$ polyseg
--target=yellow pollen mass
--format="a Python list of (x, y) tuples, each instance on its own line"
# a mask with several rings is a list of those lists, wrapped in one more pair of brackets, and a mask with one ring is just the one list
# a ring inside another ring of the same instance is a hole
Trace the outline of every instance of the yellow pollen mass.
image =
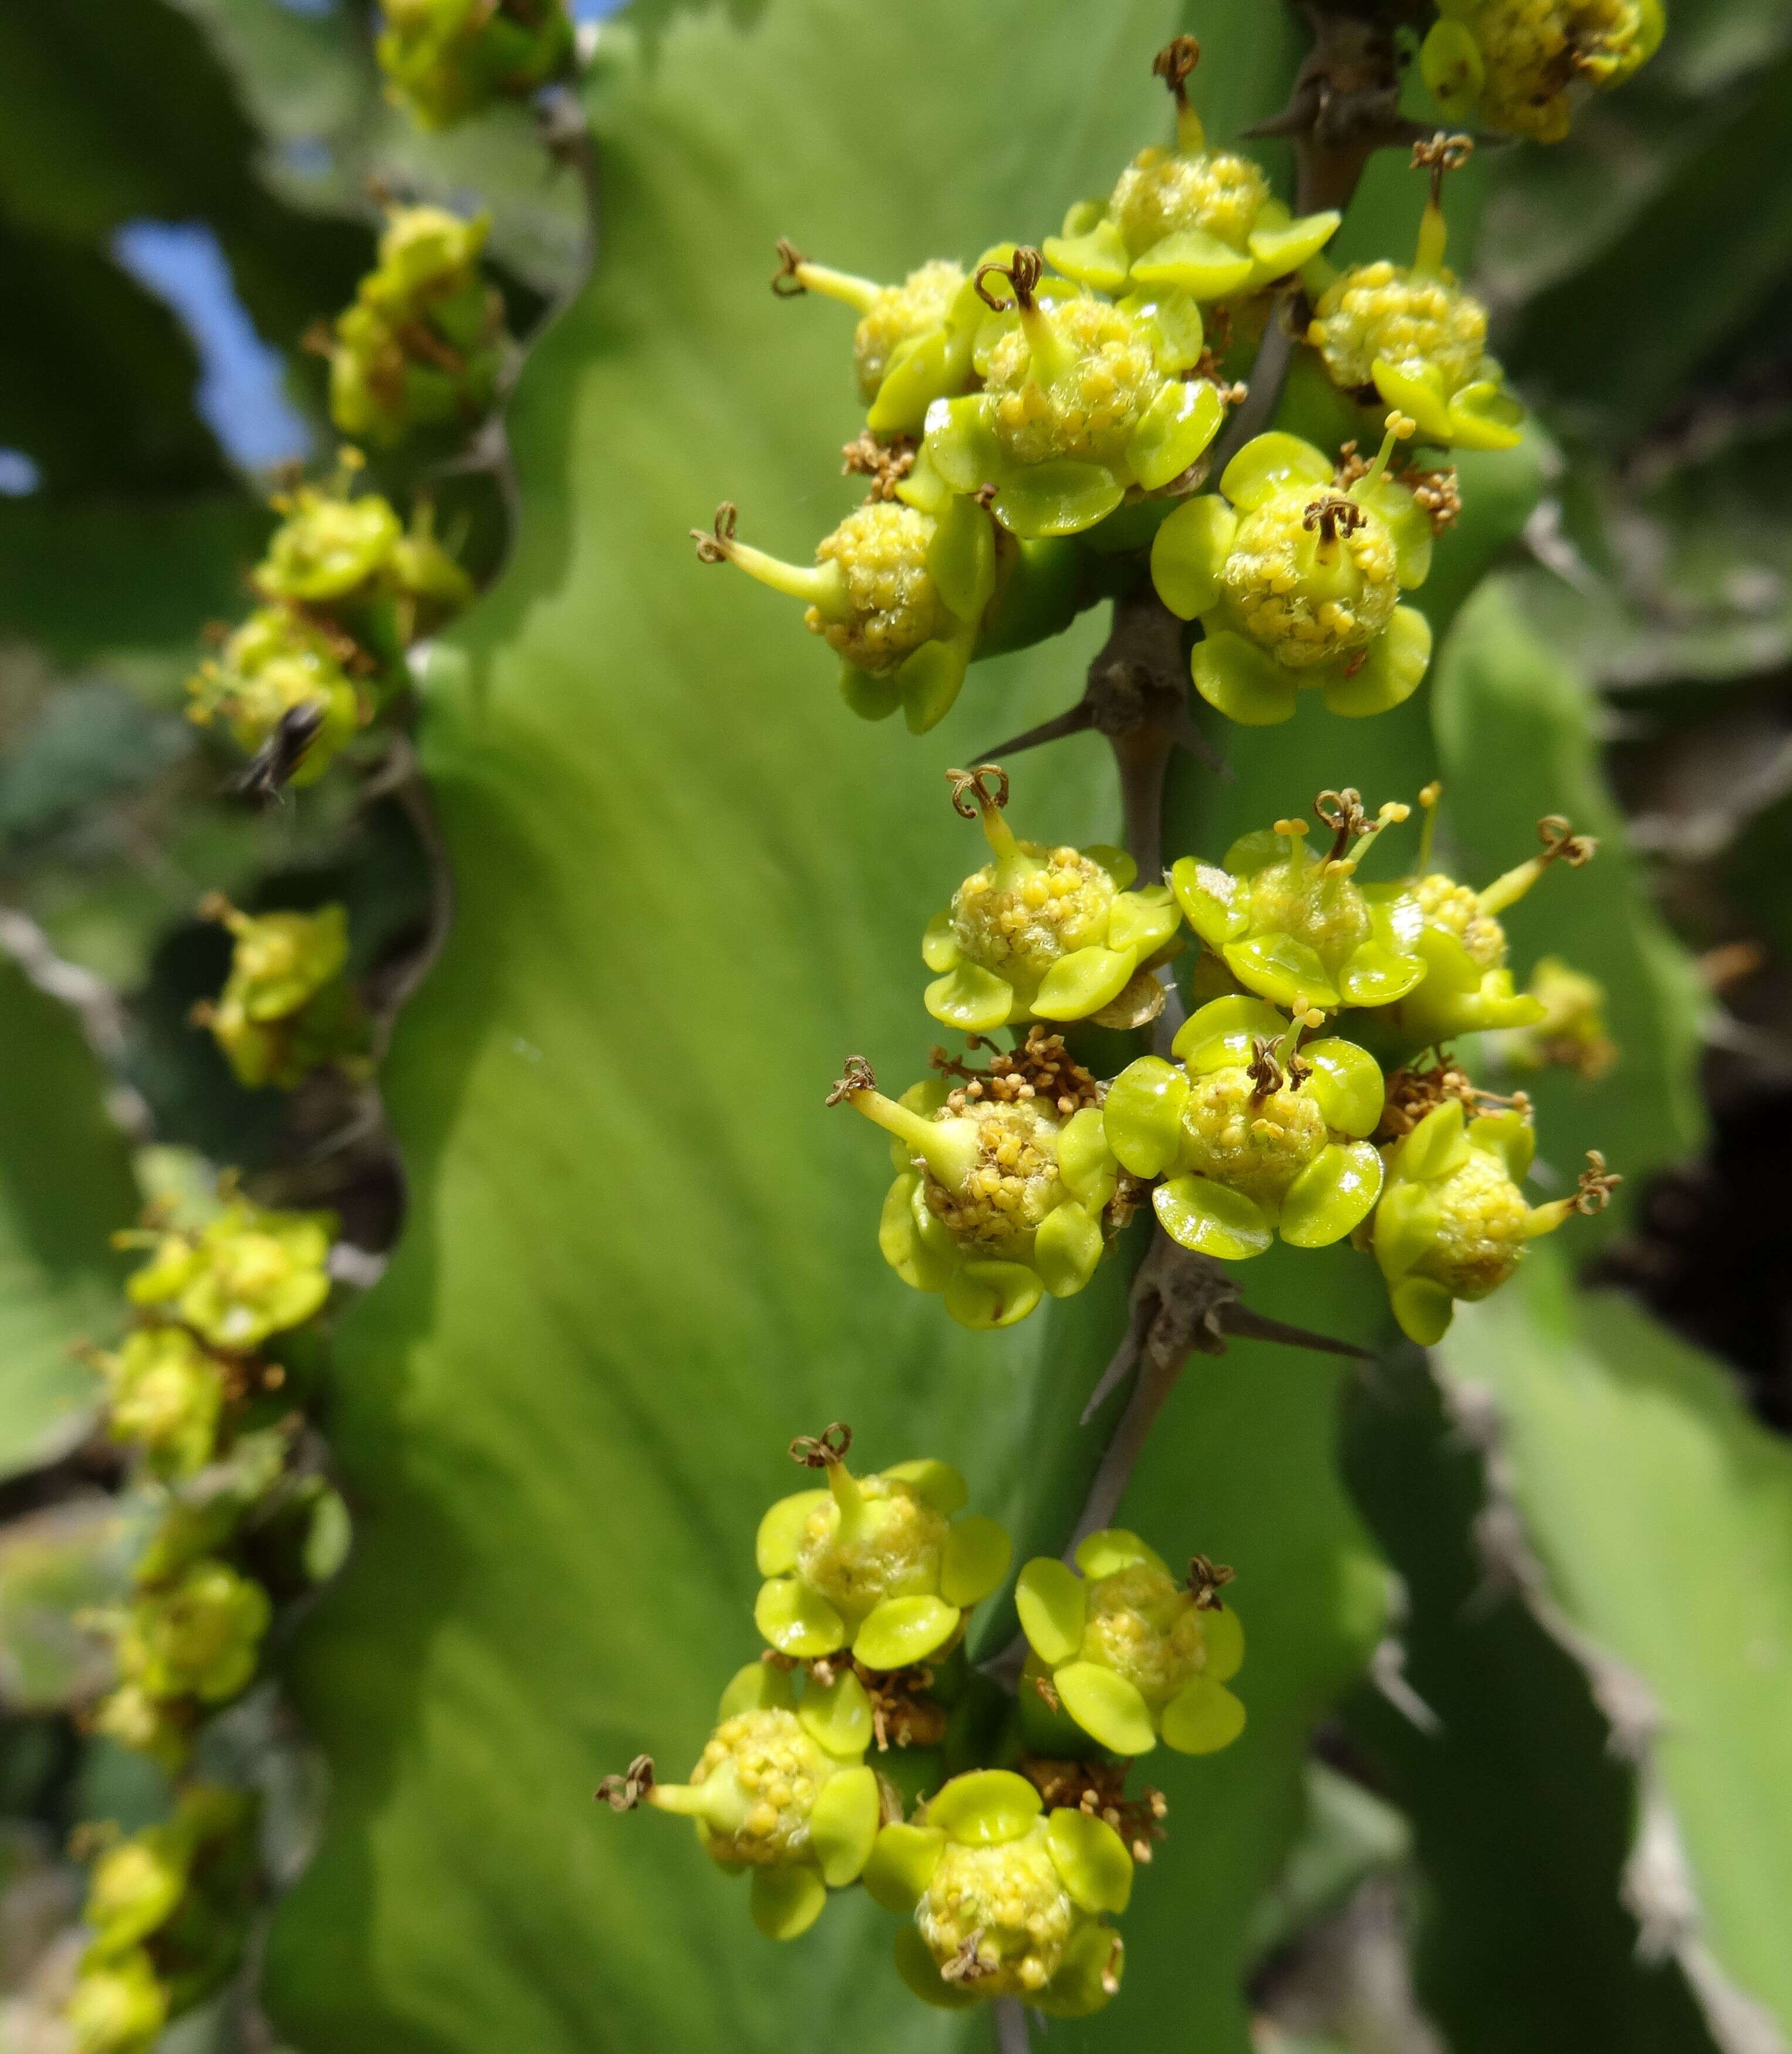
[(1131, 255), (1138, 257), (1168, 234), (1193, 230), (1204, 231), (1236, 247), (1244, 246), (1271, 194), (1268, 181), (1262, 169), (1247, 157), (1220, 150), (1184, 155), (1153, 147), (1143, 149), (1121, 175), (1108, 208)]
[(1368, 645), (1390, 620), (1398, 600), (1395, 548), (1385, 522), (1369, 509), (1361, 525), (1327, 544), (1305, 524), (1313, 492), (1304, 487), (1277, 494), (1241, 518), (1221, 580), (1231, 609), (1244, 630), (1290, 668), (1299, 668), (1325, 663)]
[(1068, 952), (1104, 942), (1115, 894), (1112, 877), (1101, 865), (1070, 847), (1047, 850), (1037, 843), (1021, 842), (1021, 853), (1042, 865), (1015, 885), (998, 883), (1001, 866), (992, 863), (968, 878), (954, 895), (951, 909), (953, 936), (967, 958), (1018, 985), (1029, 997), (1054, 963)]
[(1200, 1615), (1192, 1592), (1148, 1564), (1136, 1564), (1089, 1584), (1085, 1631), (1079, 1658), (1110, 1669), (1132, 1682), (1153, 1710), (1161, 1710), (1204, 1664), (1204, 1640)]
[(1313, 333), (1334, 384), (1348, 391), (1371, 385), (1373, 364), (1379, 359), (1412, 376), (1428, 369), (1441, 375), (1446, 392), (1454, 392), (1475, 377), (1486, 353), (1487, 317), (1481, 302), (1440, 277), (1413, 277), (1390, 262), (1381, 261), (1350, 270), (1318, 301)]
[(1271, 1209), (1279, 1207), (1294, 1178), (1328, 1146), (1330, 1135), (1320, 1108), (1304, 1091), (1286, 1087), (1259, 1097), (1246, 1069), (1233, 1066), (1194, 1079), (1183, 1111), (1184, 1163), (1187, 1170), (1234, 1190)]
[(1572, 107), (1570, 89), (1578, 81), (1598, 88), (1615, 84), (1636, 69), (1644, 58), (1645, 17), (1638, 0), (1486, 0), (1470, 23), (1486, 69), (1481, 98), (1486, 115), (1500, 126), (1545, 142), (1560, 141), (1570, 130)]
[(1484, 970), (1501, 968), (1507, 961), (1507, 944), (1503, 926), (1496, 918), (1480, 911), (1476, 893), (1441, 873), (1431, 873), (1417, 879), (1412, 891), (1427, 920), (1454, 935), (1460, 941), (1473, 962)]
[(925, 1202), (961, 1245), (988, 1257), (1024, 1261), (1030, 1258), (1036, 1230), (1063, 1196), (1058, 1171), (1058, 1123), (1036, 1100), (1002, 1103), (969, 1102), (964, 1116), (977, 1123), (981, 1155), (963, 1191), (950, 1191), (929, 1172), (925, 1184)]
[(1319, 863), (1308, 863), (1296, 877), (1286, 862), (1277, 862), (1257, 872), (1249, 884), (1249, 905), (1252, 933), (1285, 933), (1314, 949), (1328, 968), (1335, 968), (1372, 935), (1371, 917), (1361, 891), (1346, 876), (1323, 876)]
[(709, 1823), (709, 1851), (718, 1859), (764, 1866), (787, 1863), (800, 1858), (808, 1847), (810, 1814), (819, 1788), (835, 1769), (791, 1710), (779, 1707), (748, 1710), (722, 1722), (706, 1745), (689, 1780), (699, 1788), (715, 1778), (727, 1778), (738, 1793), (738, 1826), (731, 1830)]
[(1043, 384), (1036, 381), (1032, 348), (1024, 329), (1017, 324), (1002, 333), (990, 349), (984, 388), (993, 400), (993, 425), (1008, 455), (1016, 463), (1034, 463), (1063, 457), (1114, 466), (1122, 464), (1132, 431), (1164, 384), (1150, 342), (1129, 315), (1107, 302), (1083, 297), (1040, 310), (1060, 342), (1074, 355), (1067, 368)]
[(874, 1475), (859, 1480), (859, 1489), (864, 1501), (862, 1522), (851, 1540), (841, 1540), (839, 1508), (831, 1501), (811, 1511), (800, 1541), (797, 1568), (802, 1580), (825, 1596), (854, 1623), (883, 1598), (937, 1593), (948, 1521), (923, 1502), (902, 1481)]
[(1486, 1297), (1513, 1275), (1524, 1253), (1529, 1206), (1510, 1177), (1503, 1159), (1486, 1150), (1476, 1148), (1460, 1169), (1434, 1188), (1439, 1221), (1433, 1245), (1415, 1266), (1415, 1273), (1440, 1283), (1457, 1298), (1475, 1300)]
[(1039, 1991), (1058, 1969), (1067, 1943), (1084, 1918), (1067, 1894), (1051, 1856), (1044, 1820), (1039, 1819), (1020, 1838), (995, 1847), (965, 1847), (949, 1842), (916, 1910), (916, 1923), (937, 1964), (943, 1969), (957, 1960), (977, 1934), (977, 1970), (962, 1985), (981, 1996), (1026, 1996)]
[(845, 576), (850, 614), (845, 620), (828, 620), (813, 606), (807, 612), (806, 624), (857, 668), (874, 675), (888, 671), (937, 634), (944, 623), (943, 609), (925, 561), (936, 525), (930, 517), (898, 502), (879, 501), (855, 509), (816, 547), (817, 562), (837, 562)]
[(891, 356), (902, 343), (941, 325), (965, 279), (962, 268), (949, 260), (932, 260), (910, 273), (902, 285), (884, 288), (857, 325), (854, 341), (855, 364), (863, 396), (868, 401), (874, 397), (889, 368)]

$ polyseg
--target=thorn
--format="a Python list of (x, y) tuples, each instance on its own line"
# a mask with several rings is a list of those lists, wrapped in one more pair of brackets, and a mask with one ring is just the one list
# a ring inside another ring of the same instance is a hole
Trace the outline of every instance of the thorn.
[(1221, 1307), (1218, 1316), (1221, 1329), (1230, 1336), (1275, 1343), (1373, 1363), (1376, 1359), (1371, 1352), (1337, 1338), (1323, 1336), (1259, 1313), (1236, 1300)]
[(980, 760), (987, 761), (1031, 750), (1070, 734), (1087, 731), (1093, 726), (1094, 716), (1092, 703), (1085, 698), (1062, 714), (995, 747), (978, 753)]

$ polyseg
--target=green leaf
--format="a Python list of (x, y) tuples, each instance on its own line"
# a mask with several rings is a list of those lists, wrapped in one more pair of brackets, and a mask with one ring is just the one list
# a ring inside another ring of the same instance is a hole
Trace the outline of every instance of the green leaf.
[(133, 1219), (139, 1204), (123, 1138), (105, 1112), (103, 1076), (68, 1009), (32, 986), (10, 960), (0, 960), (0, 1029), (7, 1054), (0, 1065), (0, 1358), (6, 1366), (0, 1402), (0, 1477), (14, 1475), (60, 1458), (84, 1438), (92, 1424), (100, 1380), (71, 1351), (78, 1341), (110, 1342), (123, 1320), (118, 1289), (126, 1265), (108, 1245), (111, 1233)]
[(1421, 1356), (1405, 1350), (1353, 1388), (1345, 1411), (1345, 1454), (1350, 1484), (1408, 1589), (1401, 1680), (1418, 1700), (1417, 1712), (1365, 1686), (1346, 1706), (1346, 1727), (1389, 1796), (1411, 1817), (1426, 1890), (1416, 1941), (1417, 1995), (1458, 2054), (1575, 2054), (1607, 2041), (1647, 2054), (1701, 2054), (1711, 2043), (1677, 1963), (1640, 1956), (1638, 1921), (1620, 1894), (1637, 1828), (1637, 1777), (1593, 1697), (1582, 1663), (1549, 1631), (1484, 1540), (1507, 1531), (1495, 1523), (1472, 1415), (1452, 1418)]
[(1549, 1595), (1577, 1631), (1646, 1686), (1660, 1718), (1651, 1758), (1687, 1859), (1702, 1942), (1718, 1970), (1792, 2032), (1792, 1965), (1783, 1944), (1785, 1906), (1792, 1900), (1792, 1724), (1785, 1718), (1786, 1678), (1792, 1671), (1792, 1450), (1748, 1416), (1723, 1369), (1617, 1295), (1574, 1297), (1559, 1249), (1538, 1248), (1509, 1290), (1460, 1313), (1440, 1356), (1447, 1374), (1490, 1406), (1503, 1426), (1509, 1486), (1546, 1576)]

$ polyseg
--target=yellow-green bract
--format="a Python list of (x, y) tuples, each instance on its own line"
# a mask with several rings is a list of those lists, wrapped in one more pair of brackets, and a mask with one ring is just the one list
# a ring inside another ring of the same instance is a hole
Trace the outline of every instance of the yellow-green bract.
[(790, 1672), (756, 1661), (741, 1669), (722, 1694), (717, 1726), (686, 1784), (654, 1784), (645, 1794), (655, 1808), (693, 1819), (700, 1843), (724, 1870), (752, 1874), (751, 1911), (756, 1924), (769, 1938), (791, 1939), (808, 1929), (824, 1907), (829, 1887), (841, 1888), (857, 1879), (871, 1852), (881, 1816), (876, 1776), (862, 1759), (873, 1735), (872, 1711), (864, 1686), (848, 1667), (824, 1686), (809, 1681), (798, 1701)]
[(1260, 999), (1237, 994), (1209, 1001), (1185, 1022), (1173, 1045), (1181, 1066), (1150, 1056), (1130, 1064), (1110, 1087), (1102, 1114), (1109, 1143), (1119, 1162), (1137, 1177), (1168, 1178), (1152, 1193), (1159, 1223), (1183, 1247), (1222, 1259), (1239, 1260), (1263, 1253), (1277, 1235), (1298, 1246), (1322, 1247), (1347, 1235), (1373, 1208), (1382, 1185), (1381, 1159), (1368, 1140), (1381, 1119), (1385, 1092), (1381, 1068), (1362, 1048), (1334, 1034), (1297, 1046), (1299, 1027)]
[(1535, 1133), (1527, 1115), (1516, 1108), (1468, 1119), (1462, 1104), (1454, 1099), (1431, 1110), (1406, 1135), (1386, 1150), (1387, 1184), (1373, 1223), (1372, 1246), (1389, 1288), (1394, 1314), (1408, 1337), (1426, 1346), (1438, 1341), (1450, 1326), (1456, 1300), (1484, 1299), (1509, 1279), (1521, 1261), (1528, 1241), (1559, 1227), (1578, 1207), (1572, 1198), (1531, 1206), (1518, 1188), (1535, 1155)]
[(375, 48), (389, 96), (426, 129), (444, 128), (479, 111), (497, 98), (526, 94), (570, 70), (574, 54), (574, 31), (563, 0), (382, 0), (384, 24)]
[(837, 1458), (827, 1461), (827, 1487), (792, 1493), (774, 1504), (760, 1522), (755, 1547), (764, 1582), (755, 1607), (756, 1623), (769, 1644), (783, 1655), (804, 1659), (830, 1656), (846, 1649), (869, 1670), (894, 1670), (939, 1655), (958, 1640), (966, 1612), (999, 1587), (1008, 1571), (1012, 1544), (997, 1522), (980, 1515), (958, 1517), (969, 1494), (963, 1477), (949, 1466), (931, 1458), (906, 1462), (859, 1479)]
[(1015, 1996), (1052, 2017), (1079, 2017), (1099, 2009), (1119, 1989), (1122, 1944), (1104, 1917), (1124, 1911), (1131, 1895), (1133, 1859), (1118, 1835), (1104, 1820), (1063, 1807), (1046, 1815), (1039, 1792), (1026, 1779), (1006, 1769), (982, 1769), (952, 1778), (926, 1803), (913, 1822), (885, 1825), (863, 1874), (866, 1889), (884, 1908), (911, 1915), (895, 1943), (898, 1972), (919, 1997), (944, 2009), (968, 2009), (995, 1997)]
[(1332, 712), (1360, 718), (1397, 706), (1417, 688), (1430, 658), (1431, 631), (1423, 615), (1398, 603), (1399, 593), (1425, 581), (1432, 554), (1430, 521), (1409, 487), (1386, 474), (1393, 440), (1412, 425), (1398, 415), (1370, 471), (1340, 487), (1334, 460), (1311, 443), (1278, 431), (1253, 439), (1227, 465), (1218, 494), (1203, 494), (1175, 510), (1157, 530), (1151, 551), (1151, 573), (1160, 598), (1181, 619), (1201, 620), (1205, 634), (1193, 651), (1192, 673), (1201, 696), (1229, 718), (1246, 725), (1273, 725), (1292, 717), (1300, 687), (1318, 687)]
[(1159, 1740), (1180, 1753), (1207, 1753), (1228, 1746), (1244, 1729), (1245, 1708), (1225, 1685), (1243, 1665), (1244, 1638), (1236, 1611), (1221, 1604), (1201, 1605), (1195, 1590), (1176, 1580), (1161, 1556), (1134, 1533), (1106, 1529), (1086, 1537), (1075, 1552), (1076, 1571), (1056, 1558), (1037, 1557), (1025, 1564), (1016, 1587), (1016, 1603), (1032, 1654), (1023, 1690), (1046, 1677), (1063, 1710), (1086, 1734), (1117, 1755), (1130, 1757), (1152, 1750)]
[(273, 1334), (299, 1325), (321, 1308), (331, 1288), (326, 1265), (335, 1223), (332, 1215), (281, 1211), (236, 1200), (198, 1230), (144, 1230), (116, 1237), (124, 1245), (147, 1245), (150, 1258), (128, 1280), (127, 1293), (135, 1304), (155, 1308), (189, 1326), (212, 1346), (236, 1352), (255, 1348)]
[(1426, 83), (1452, 120), (1475, 114), (1483, 121), (1545, 143), (1561, 141), (1569, 132), (1576, 96), (1617, 85), (1633, 73), (1659, 46), (1666, 26), (1662, 0), (1438, 0), (1439, 15), (1421, 48), (1421, 66)]

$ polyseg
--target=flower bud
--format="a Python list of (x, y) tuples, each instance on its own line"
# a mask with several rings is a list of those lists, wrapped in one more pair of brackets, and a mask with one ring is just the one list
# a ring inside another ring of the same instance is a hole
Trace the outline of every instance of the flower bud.
[(224, 1397), (223, 1366), (183, 1327), (151, 1327), (132, 1332), (116, 1354), (100, 1355), (95, 1360), (108, 1380), (108, 1428), (113, 1439), (139, 1443), (154, 1468), (175, 1478), (191, 1475), (212, 1458)]
[(1330, 711), (1357, 717), (1382, 711), (1409, 697), (1422, 679), (1430, 656), (1431, 631), (1422, 614), (1398, 603), (1400, 591), (1422, 583), (1430, 567), (1431, 523), (1408, 487), (1385, 474), (1393, 447), (1412, 423), (1396, 415), (1375, 464), (1340, 486), (1331, 460), (1311, 444), (1278, 431), (1253, 439), (1227, 465), (1218, 494), (1203, 495), (1177, 509), (1158, 529), (1150, 554), (1153, 580), (1163, 603), (1181, 618), (1201, 620), (1205, 635), (1193, 651), (1192, 672), (1201, 695), (1228, 717), (1247, 725), (1272, 725), (1292, 717), (1299, 687), (1318, 686)]
[(1161, 1558), (1134, 1533), (1113, 1529), (1088, 1536), (1076, 1549), (1077, 1572), (1055, 1558), (1036, 1558), (1024, 1568), (1016, 1591), (1016, 1605), (1032, 1652), (1031, 1678), (1048, 1678), (1051, 1697), (1086, 1734), (1112, 1753), (1130, 1757), (1151, 1750), (1160, 1739), (1180, 1753), (1207, 1753), (1228, 1746), (1243, 1729), (1245, 1709), (1225, 1686), (1243, 1663), (1244, 1641), (1236, 1613), (1219, 1601), (1216, 1590), (1231, 1577), (1197, 1557), (1189, 1582), (1177, 1582)]
[(327, 1267), (334, 1217), (263, 1209), (239, 1198), (198, 1230), (155, 1232), (118, 1237), (123, 1245), (151, 1244), (151, 1259), (127, 1282), (127, 1294), (136, 1304), (161, 1307), (215, 1347), (236, 1352), (255, 1348), (273, 1334), (301, 1324), (322, 1307), (331, 1288)]
[(1604, 1076), (1618, 1060), (1618, 1051), (1606, 1028), (1605, 988), (1597, 980), (1574, 970), (1560, 958), (1551, 956), (1539, 960), (1525, 994), (1543, 1009), (1534, 1023), (1496, 1035), (1494, 1044), (1509, 1066), (1521, 1071), (1534, 1071), (1553, 1065), (1569, 1068), (1590, 1082)]
[(483, 109), (497, 98), (525, 96), (571, 71), (575, 53), (573, 30), (563, 0), (381, 0), (385, 24), (375, 45), (378, 61), (387, 81), (387, 95), (426, 129), (443, 129)]
[(336, 320), (329, 345), (331, 416), (343, 433), (387, 446), (416, 427), (476, 422), (493, 403), (502, 358), (504, 311), (501, 297), (478, 273), (478, 258), (489, 228), (489, 215), (468, 221), (437, 207), (393, 209), (379, 242), (378, 266), (360, 281), (355, 303)]

